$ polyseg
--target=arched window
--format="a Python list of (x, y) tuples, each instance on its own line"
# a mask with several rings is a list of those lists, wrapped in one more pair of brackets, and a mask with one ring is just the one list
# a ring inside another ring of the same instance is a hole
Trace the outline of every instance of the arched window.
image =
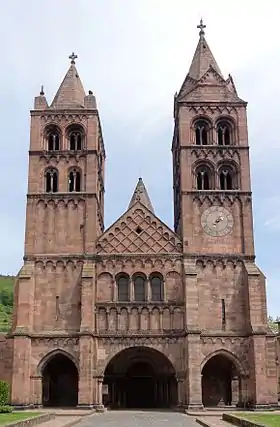
[(151, 289), (151, 297), (152, 301), (163, 301), (164, 297), (163, 287), (163, 283), (162, 278), (158, 276), (155, 276), (150, 279)]
[(73, 127), (69, 130), (68, 135), (69, 145), (69, 149), (73, 151), (78, 151), (82, 150), (83, 146), (83, 142), (84, 136), (83, 130), (79, 127)]
[(142, 276), (139, 275), (134, 277), (134, 300), (138, 302), (143, 302), (146, 300), (145, 283), (145, 278)]
[(58, 192), (58, 173), (56, 169), (52, 168), (50, 169), (48, 169), (45, 174), (45, 191), (48, 193), (52, 192), (53, 193)]
[(46, 133), (47, 143), (47, 147), (48, 151), (58, 151), (60, 148), (60, 134), (59, 129), (55, 126), (53, 126), (49, 128)]
[(129, 301), (129, 278), (126, 276), (123, 275), (118, 278), (117, 282), (118, 296), (118, 300), (122, 302), (126, 302)]
[(220, 121), (217, 126), (218, 141), (218, 145), (228, 145), (232, 144), (232, 138), (233, 134), (232, 131), (232, 127), (230, 123), (226, 121)]
[(81, 190), (81, 175), (80, 171), (76, 169), (72, 169), (69, 173), (69, 174), (68, 182), (69, 192), (80, 192)]
[(199, 190), (210, 190), (211, 188), (211, 174), (209, 168), (205, 166), (202, 166), (198, 168), (196, 172), (196, 188)]
[(198, 120), (195, 124), (195, 144), (198, 145), (205, 145), (209, 144), (209, 139), (210, 127), (207, 121), (203, 120)]
[(235, 178), (234, 173), (232, 169), (228, 167), (222, 167), (219, 172), (220, 189), (223, 190), (233, 190), (235, 186), (234, 183)]

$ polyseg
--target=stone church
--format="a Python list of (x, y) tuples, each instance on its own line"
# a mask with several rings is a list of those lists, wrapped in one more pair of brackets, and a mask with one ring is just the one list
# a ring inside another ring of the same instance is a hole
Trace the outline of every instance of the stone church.
[(15, 307), (12, 328), (5, 341), (6, 348), (10, 350), (12, 365), (5, 368), (10, 374), (12, 404), (19, 406), (66, 406), (124, 408), (174, 407), (197, 408), (230, 405), (243, 405), (248, 402), (256, 407), (269, 407), (277, 403), (277, 375), (275, 339), (268, 327), (267, 316), (265, 277), (255, 263), (246, 102), (239, 97), (232, 76), (224, 77), (205, 39), (205, 27), (202, 22), (198, 25), (199, 40), (188, 72), (179, 92), (174, 97), (174, 130), (172, 142), (174, 205), (174, 231), (162, 222), (155, 212), (143, 180), (139, 179), (129, 204), (122, 215), (108, 229), (104, 229), (104, 172), (106, 155), (99, 111), (93, 91), (86, 94), (75, 63), (76, 55), (70, 55), (71, 64), (51, 104), (47, 102), (43, 89), (35, 101), (31, 116), (28, 184), (24, 262), (15, 282)]

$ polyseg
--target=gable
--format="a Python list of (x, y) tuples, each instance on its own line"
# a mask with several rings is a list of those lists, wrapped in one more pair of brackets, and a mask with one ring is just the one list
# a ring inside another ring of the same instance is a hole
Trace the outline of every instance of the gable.
[(170, 229), (140, 203), (136, 203), (116, 222), (100, 237), (97, 243), (97, 254), (159, 254), (180, 253), (182, 249), (180, 238)]
[(178, 97), (178, 101), (209, 102), (240, 102), (244, 103), (244, 101), (239, 98), (236, 92), (233, 81), (231, 77), (226, 81), (223, 78), (211, 65), (210, 66), (203, 76), (198, 80), (194, 82), (191, 78), (187, 78), (183, 85)]

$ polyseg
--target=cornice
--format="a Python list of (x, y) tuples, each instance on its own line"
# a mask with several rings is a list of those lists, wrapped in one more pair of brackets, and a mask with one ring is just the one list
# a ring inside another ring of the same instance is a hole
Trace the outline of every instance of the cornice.
[(240, 253), (213, 253), (205, 254), (189, 252), (190, 253), (184, 252), (183, 256), (184, 260), (187, 259), (191, 259), (195, 261), (201, 260), (203, 261), (214, 260), (218, 261), (222, 259), (225, 260), (233, 261), (250, 262), (255, 262), (255, 255), (248, 255)]
[(199, 195), (210, 196), (234, 196), (239, 197), (241, 196), (250, 197), (252, 196), (252, 192), (243, 191), (234, 189), (235, 190), (226, 190), (228, 191), (220, 190), (198, 190), (194, 189), (196, 190), (181, 191), (182, 196), (183, 195), (194, 195), (201, 196)]
[(82, 150), (77, 151), (69, 150), (59, 150), (55, 151), (39, 150), (29, 150), (29, 155), (32, 156), (39, 155), (49, 157), (53, 157), (59, 155), (77, 155), (82, 156), (91, 154), (95, 154), (97, 155), (99, 154), (97, 150), (93, 149), (84, 149)]
[(99, 116), (98, 110), (96, 108), (94, 109), (54, 109), (48, 108), (44, 110), (31, 109), (30, 112), (31, 116), (71, 116), (75, 115), (79, 116), (88, 115), (95, 115)]
[(136, 308), (140, 309), (145, 308), (149, 308), (151, 309), (155, 307), (162, 307), (160, 308), (167, 307), (173, 309), (171, 308), (185, 307), (185, 303), (181, 301), (182, 302), (158, 301), (146, 301), (141, 303), (136, 301), (129, 301), (125, 302), (117, 301), (99, 301), (94, 303), (97, 308), (120, 308), (124, 307), (129, 308)]
[(244, 146), (244, 145), (233, 144), (231, 145), (220, 145), (216, 144), (200, 145), (191, 144), (189, 145), (183, 145), (185, 146), (179, 145), (178, 148), (180, 150), (193, 150), (195, 149), (199, 151), (203, 151), (209, 149), (213, 150), (214, 149), (226, 151), (227, 150), (248, 150), (250, 149), (249, 145)]
[(233, 107), (246, 107), (248, 103), (245, 101), (218, 101), (220, 102), (214, 101), (204, 101), (206, 102), (200, 101), (193, 101), (177, 100), (177, 101), (180, 105), (181, 106), (200, 107), (210, 106), (213, 107), (218, 108), (222, 106)]
[(27, 196), (28, 199), (42, 199), (47, 200), (62, 199), (68, 199), (66, 200), (72, 199), (76, 199), (91, 198), (96, 197), (96, 193), (82, 192), (61, 193), (57, 192), (58, 193), (28, 193)]

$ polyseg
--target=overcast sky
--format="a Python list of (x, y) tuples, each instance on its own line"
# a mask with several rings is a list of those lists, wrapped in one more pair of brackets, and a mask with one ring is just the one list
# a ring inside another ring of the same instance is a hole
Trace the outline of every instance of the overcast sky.
[(198, 39), (197, 25), (202, 15), (206, 25), (206, 38), (224, 75), (232, 74), (240, 97), (248, 101), (248, 108), (257, 262), (267, 277), (269, 311), (273, 315), (280, 315), (280, 265), (279, 261), (280, 215), (280, 192), (279, 179), (280, 133), (278, 129), (280, 108), (280, 37), (276, 17), (280, 15), (280, 3), (276, 0), (263, 2), (206, 0), (197, 2), (178, 0), (13, 0), (1, 3), (0, 32), (2, 64), (0, 72), (1, 116), (1, 145), (2, 149), (0, 191), (2, 203), (0, 213), (0, 273), (15, 274), (22, 265), (29, 138), (29, 111), (33, 106), (33, 99), (44, 83), (46, 96), (50, 102), (69, 66), (68, 56), (74, 50), (79, 57), (76, 63), (86, 91), (91, 89), (97, 97), (107, 152), (105, 213), (107, 226), (125, 211), (140, 173), (148, 189), (157, 215), (173, 228), (171, 148), (173, 97), (187, 73)]

